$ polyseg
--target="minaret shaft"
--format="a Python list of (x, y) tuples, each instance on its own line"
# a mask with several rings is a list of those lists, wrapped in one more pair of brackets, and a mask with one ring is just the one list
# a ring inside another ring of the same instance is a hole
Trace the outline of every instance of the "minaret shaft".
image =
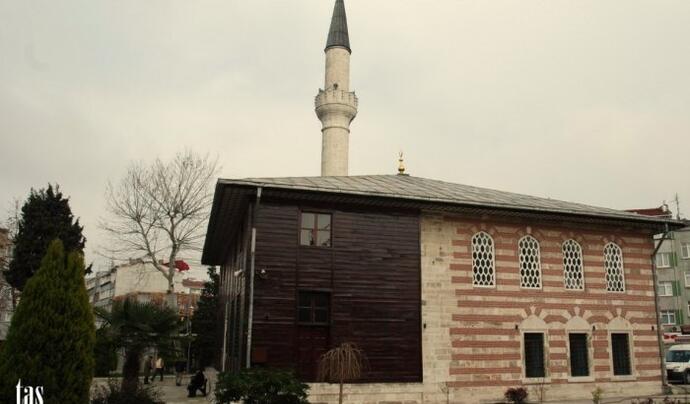
[(350, 71), (350, 53), (347, 49), (340, 47), (334, 47), (326, 49), (325, 80), (325, 89), (336, 88), (345, 91), (349, 91)]
[(322, 153), (321, 176), (348, 176), (350, 124), (357, 114), (357, 98), (354, 93), (350, 91), (350, 57), (351, 53), (344, 4), (343, 0), (336, 0), (334, 11), (325, 52), (325, 78), (324, 89), (320, 90), (315, 101), (316, 113), (322, 124)]

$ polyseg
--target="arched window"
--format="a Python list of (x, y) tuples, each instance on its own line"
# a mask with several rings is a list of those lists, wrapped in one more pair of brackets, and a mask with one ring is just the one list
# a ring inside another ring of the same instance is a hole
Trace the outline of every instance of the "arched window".
[(541, 288), (542, 284), (541, 279), (540, 250), (538, 241), (533, 237), (528, 235), (520, 239), (518, 244), (519, 252), (519, 265), (520, 271), (521, 287), (526, 288)]
[(584, 290), (584, 278), (583, 265), (582, 250), (579, 244), (574, 240), (568, 240), (563, 243), (562, 249), (563, 253), (564, 281), (565, 288), (575, 290)]
[(604, 249), (604, 265), (606, 276), (606, 283), (607, 291), (621, 292), (625, 292), (625, 284), (623, 263), (622, 250), (616, 243), (607, 243)]
[(472, 254), (473, 286), (495, 286), (495, 272), (494, 249), (494, 243), (492, 237), (488, 234), (484, 232), (479, 232), (472, 237)]

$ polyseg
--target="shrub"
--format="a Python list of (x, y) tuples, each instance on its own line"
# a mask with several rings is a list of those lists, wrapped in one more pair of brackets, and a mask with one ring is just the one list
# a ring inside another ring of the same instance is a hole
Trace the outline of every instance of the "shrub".
[(599, 388), (601, 387), (597, 387), (591, 392), (592, 396), (592, 400), (593, 404), (600, 404), (603, 394), (603, 389)]
[(94, 349), (95, 331), (93, 315), (84, 283), (84, 265), (81, 253), (75, 252), (65, 253), (62, 242), (56, 239), (51, 243), (38, 271), (28, 281), (22, 294), (22, 298), (12, 319), (6, 342), (0, 355), (0, 403), (16, 402), (15, 387), (19, 378), (26, 386), (43, 386), (45, 400), (49, 402), (77, 404), (89, 403), (89, 392), (94, 370)]
[(255, 368), (255, 369), (244, 370), (238, 374), (221, 373), (216, 384), (216, 399), (218, 403), (223, 404), (243, 400), (245, 404), (307, 404), (307, 391), (309, 387), (298, 380), (292, 372), (288, 371)]
[(527, 399), (528, 393), (526, 389), (521, 387), (516, 388), (510, 388), (505, 392), (504, 397), (512, 403), (519, 404), (525, 403), (526, 399)]
[(128, 391), (122, 390), (120, 384), (114, 381), (110, 381), (107, 386), (102, 386), (96, 389), (90, 404), (164, 404), (164, 401), (160, 399), (158, 392), (151, 387), (144, 387), (140, 385), (135, 391)]

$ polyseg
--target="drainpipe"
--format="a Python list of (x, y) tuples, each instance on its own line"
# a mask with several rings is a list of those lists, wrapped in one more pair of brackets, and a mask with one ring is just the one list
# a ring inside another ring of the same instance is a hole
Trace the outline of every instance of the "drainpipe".
[(253, 211), (251, 235), (250, 260), (250, 267), (249, 278), (250, 282), (249, 289), (249, 302), (247, 332), (246, 368), (251, 368), (251, 353), (252, 339), (253, 319), (254, 297), (255, 260), (256, 246), (256, 222), (262, 191), (262, 187), (257, 188), (256, 200)]
[(653, 283), (654, 297), (657, 331), (658, 343), (660, 358), (660, 362), (662, 385), (665, 389), (668, 385), (666, 370), (664, 350), (663, 335), (661, 325), (657, 287), (658, 289), (657, 271), (655, 258), (657, 253), (670, 231), (666, 223), (663, 236), (660, 239), (651, 256), (653, 275)]
[(231, 296), (234, 290), (234, 282), (235, 278), (232, 266), (228, 269), (226, 264), (224, 278), (225, 276), (225, 282), (221, 291), (223, 293), (225, 300), (223, 342), (221, 362), (222, 371), (226, 372), (227, 356), (228, 329), (230, 313), (229, 312), (230, 304), (229, 304)]

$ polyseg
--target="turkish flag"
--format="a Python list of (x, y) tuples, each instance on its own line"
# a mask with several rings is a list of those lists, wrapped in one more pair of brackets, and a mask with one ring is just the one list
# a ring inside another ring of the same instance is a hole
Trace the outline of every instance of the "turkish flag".
[[(179, 272), (190, 270), (190, 268), (188, 264), (185, 261), (181, 260), (176, 260), (175, 263), (175, 267)], [(168, 263), (161, 264), (167, 267), (168, 265)]]

